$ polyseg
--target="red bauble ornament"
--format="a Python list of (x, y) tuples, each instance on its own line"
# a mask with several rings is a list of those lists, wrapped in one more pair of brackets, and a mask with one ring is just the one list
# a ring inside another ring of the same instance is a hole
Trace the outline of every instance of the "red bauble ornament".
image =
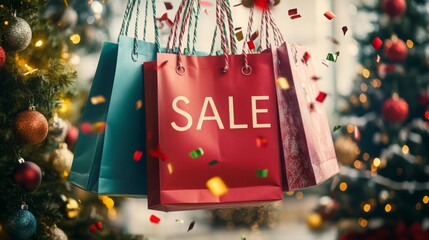
[(406, 120), (408, 116), (409, 112), (409, 108), (408, 104), (404, 99), (397, 97), (393, 97), (388, 99), (383, 103), (382, 108), (382, 114), (385, 120), (390, 123), (395, 124), (399, 124)]
[(0, 69), (3, 68), (4, 65), (6, 60), (6, 54), (3, 48), (0, 46)]
[(70, 149), (74, 149), (74, 147), (76, 143), (78, 137), (79, 131), (80, 130), (76, 127), (72, 125), (70, 125), (66, 136), (65, 141)]
[(406, 44), (400, 39), (396, 39), (390, 40), (392, 39), (388, 39), (385, 41), (384, 48), (384, 54), (387, 58), (388, 59), (395, 62), (400, 62), (404, 61), (407, 57), (407, 52), (408, 52)]
[(424, 107), (429, 107), (429, 91), (426, 91), (421, 93), (418, 100), (419, 104), (423, 106)]
[(391, 18), (396, 17), (403, 16), (405, 13), (407, 8), (406, 1), (404, 0), (383, 0), (381, 4), (381, 7), (385, 13), (387, 13)]
[(42, 179), (42, 174), (41, 170), (38, 165), (32, 162), (23, 162), (14, 169), (12, 176), (13, 181), (20, 186), (26, 190), (30, 192), (35, 190), (40, 186)]
[(31, 144), (34, 145), (39, 143), (43, 141), (46, 137), (48, 133), (48, 122), (44, 115), (30, 107), (30, 109), (25, 111), (21, 112), (16, 116), (14, 126), (13, 125), (14, 132), (18, 139), (22, 141), (27, 144)]

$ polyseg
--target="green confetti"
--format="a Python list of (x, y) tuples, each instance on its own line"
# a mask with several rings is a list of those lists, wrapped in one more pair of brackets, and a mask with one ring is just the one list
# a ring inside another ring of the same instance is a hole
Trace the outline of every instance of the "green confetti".
[(184, 48), (184, 53), (182, 54), (187, 55), (189, 54), (189, 52), (188, 48)]
[(330, 61), (335, 62), (337, 61), (337, 57), (335, 56), (333, 55), (335, 54), (329, 53), (328, 54), (326, 58), (326, 60)]
[(218, 161), (217, 160), (213, 160), (208, 163), (210, 167), (211, 166), (214, 166), (218, 164)]
[(268, 175), (268, 169), (259, 169), (257, 170), (256, 171), (256, 176), (263, 178), (266, 178)]
[(190, 152), (190, 154), (189, 152), (190, 157), (194, 159), (199, 157), (205, 154), (204, 153), (204, 152), (202, 148), (199, 148), (195, 150)]
[(340, 125), (336, 125), (336, 127), (335, 125), (333, 131), (335, 132), (341, 128), (341, 126)]

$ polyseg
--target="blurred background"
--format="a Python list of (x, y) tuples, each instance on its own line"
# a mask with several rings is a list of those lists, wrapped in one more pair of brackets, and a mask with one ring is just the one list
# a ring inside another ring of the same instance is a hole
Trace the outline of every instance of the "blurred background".
[[(100, 196), (80, 190), (67, 182), (79, 129), (83, 128), (81, 120), (104, 40), (116, 43), (127, 3), (123, 0), (47, 0), (13, 2), (0, 0), (1, 21), (0, 76), (0, 129), (1, 137), (0, 168), (4, 169), (0, 186), (0, 239), (188, 239), (235, 239), (246, 240), (269, 239), (429, 239), (429, 67), (429, 3), (425, 0), (298, 0), (267, 1), (276, 22), (286, 40), (295, 42), (308, 48), (315, 70), (319, 87), (328, 95), (324, 102), (327, 112), (341, 172), (328, 181), (308, 189), (285, 193), (283, 201), (254, 208), (190, 211), (166, 213), (148, 210), (146, 199)], [(28, 106), (27, 98), (21, 95), (31, 91), (30, 80), (41, 84), (33, 92), (33, 98), (43, 98), (46, 103), (40, 110), (48, 120), (49, 130), (47, 139), (41, 144), (28, 147), (16, 144), (11, 136), (17, 120), (13, 117)], [(15, 176), (16, 152), (41, 166), (44, 179), (40, 188), (33, 192), (20, 189), (24, 183), (10, 181), (10, 175)], [(210, 52), (215, 26), (214, 1), (200, 1), (201, 7), (196, 47), (198, 51)], [(158, 18), (167, 13), (167, 19), (173, 19), (180, 0), (157, 1), (157, 14), (161, 45), (165, 45), (170, 31), (169, 22)], [(240, 27), (245, 34), (249, 16), (249, 6), (266, 1), (230, 0), (235, 28)], [(29, 229), (29, 225), (22, 224), (23, 219), (33, 221), (31, 216), (16, 214), (24, 198), (29, 205), (29, 210), (35, 215), (38, 229), (23, 236), (16, 232)], [(67, 79), (54, 86), (44, 69), (55, 69), (56, 79)], [(59, 63), (72, 66), (72, 70), (52, 68), (52, 59), (57, 59)], [(32, 31), (32, 39), (24, 25), (15, 23), (17, 16), (27, 21)], [(147, 31), (148, 41), (153, 41), (153, 19), (149, 18)], [(144, 22), (142, 17), (137, 21), (139, 38), (143, 35)], [(299, 17), (289, 14), (295, 8)], [(261, 13), (256, 10), (255, 19), (260, 19)], [(133, 17), (130, 30), (136, 25)], [(15, 108), (7, 102), (12, 98)], [(239, 41), (240, 52), (244, 41)]]

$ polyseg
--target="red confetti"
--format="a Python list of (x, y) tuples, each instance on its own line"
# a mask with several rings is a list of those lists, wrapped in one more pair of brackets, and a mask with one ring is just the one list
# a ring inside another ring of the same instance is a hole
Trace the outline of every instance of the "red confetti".
[(168, 15), (169, 14), (165, 13), (161, 16), (162, 17), (157, 20), (162, 21), (163, 21), (168, 19)]
[(155, 223), (153, 224), (158, 224), (160, 222), (160, 218), (152, 214), (150, 217), (150, 222)]
[(298, 14), (297, 8), (292, 8), (294, 9), (289, 9), (288, 12), (289, 17), (290, 16)]
[(327, 95), (327, 94), (323, 92), (319, 92), (318, 96), (316, 97), (316, 101), (321, 102), (322, 103), (325, 99)]
[(156, 66), (156, 68), (157, 70), (162, 68), (163, 67), (167, 64), (168, 60), (167, 60), (163, 62), (158, 66)]
[(269, 7), (269, 1), (265, 0), (254, 0), (254, 3), (255, 7), (259, 8), (261, 10), (267, 10)]
[(315, 81), (316, 81), (320, 79), (320, 77), (314, 75), (314, 77), (313, 75), (311, 79)]
[(248, 41), (247, 43), (250, 50), (252, 50), (256, 47), (255, 46), (253, 41)]
[(133, 159), (138, 162), (139, 161), (140, 161), (143, 154), (143, 152), (138, 150), (136, 151), (135, 152), (133, 156)]
[(337, 16), (333, 13), (334, 12), (328, 11), (324, 13), (324, 16), (329, 20), (331, 20)]
[(250, 40), (252, 41), (256, 40), (256, 39), (259, 35), (259, 31), (257, 30), (251, 35)]
[(382, 40), (378, 37), (376, 37), (372, 42), (372, 46), (373, 46), (375, 50), (379, 50), (381, 48), (382, 44)]
[(429, 110), (425, 111), (424, 115), (427, 120), (429, 120)]
[(189, 226), (187, 232), (191, 231), (194, 227), (195, 225), (195, 221), (192, 221)]
[(257, 137), (256, 140), (256, 144), (258, 148), (265, 147), (267, 146), (267, 142), (268, 142), (266, 138), (262, 137)]
[(307, 52), (305, 52), (302, 58), (302, 62), (307, 63), (308, 61), (311, 57), (309, 53)]
[(104, 131), (106, 127), (106, 123), (104, 122), (97, 122), (93, 124), (92, 127), (92, 131), (95, 133), (100, 133), (104, 132)]
[(301, 18), (301, 15), (299, 14), (295, 15), (294, 15), (290, 17), (292, 20), (297, 18)]
[(168, 19), (167, 22), (167, 23), (171, 29), (174, 25), (174, 22), (172, 20)]
[(155, 158), (159, 158), (164, 161), (168, 159), (168, 156), (161, 152), (160, 147), (159, 145), (156, 150), (149, 150), (149, 154), (153, 157)]
[(211, 2), (205, 1), (201, 1), (198, 3), (202, 6), (207, 7), (211, 7), (213, 4)]
[(361, 137), (360, 132), (360, 131), (355, 125), (354, 132), (354, 137), (358, 142), (360, 139), (360, 135)]
[(171, 3), (169, 2), (164, 2), (164, 4), (167, 10), (171, 10), (173, 7)]
[(323, 59), (322, 61), (323, 62), (321, 63), (327, 67), (329, 67), (328, 62), (327, 64), (326, 60)]
[(90, 123), (86, 122), (85, 122), (81, 124), (81, 131), (85, 134), (90, 134), (92, 131), (92, 127)]
[(344, 37), (346, 33), (348, 31), (348, 27), (347, 26), (343, 26), (342, 29)]

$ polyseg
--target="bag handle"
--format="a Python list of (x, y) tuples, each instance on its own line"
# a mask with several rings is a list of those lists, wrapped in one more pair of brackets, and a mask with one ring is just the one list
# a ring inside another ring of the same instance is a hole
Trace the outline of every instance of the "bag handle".
[[(120, 32), (118, 38), (118, 42), (121, 35), (128, 35), (129, 26), (133, 12), (136, 10), (134, 34), (134, 43), (133, 50), (131, 54), (132, 61), (138, 62), (138, 28), (139, 22), (140, 8), (141, 0), (128, 0), (126, 9), (125, 10), (124, 17), (121, 26)], [(158, 27), (156, 23), (156, 0), (151, 0), (152, 4), (152, 8), (154, 24), (155, 36), (155, 42), (158, 52), (160, 48), (159, 38)], [(143, 41), (146, 41), (146, 34), (148, 14), (148, 4), (149, 0), (146, 0), (145, 7), (145, 15), (143, 35)]]
[[(231, 47), (231, 52), (232, 54), (236, 54), (238, 53), (236, 40), (233, 27), (234, 26), (232, 14), (231, 7), (229, 0), (223, 0), (222, 3), (222, 9), (220, 10), (224, 10), (226, 13), (228, 22), (229, 38), (226, 43), (228, 49), (230, 45)], [(214, 51), (215, 44), (217, 36), (218, 27), (216, 25), (213, 36), (212, 41), (210, 52), (210, 55), (213, 55)], [(225, 34), (226, 28), (225, 22), (223, 22), (223, 28), (222, 28)], [(226, 17), (222, 17), (223, 20)]]

